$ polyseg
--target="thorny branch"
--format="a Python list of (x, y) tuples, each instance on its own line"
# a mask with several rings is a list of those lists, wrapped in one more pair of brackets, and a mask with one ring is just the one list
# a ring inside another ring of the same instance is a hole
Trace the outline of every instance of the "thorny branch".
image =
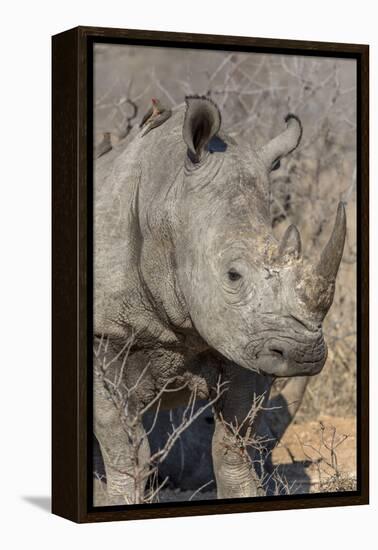
[[(101, 380), (111, 400), (118, 411), (121, 423), (131, 449), (132, 459), (132, 468), (121, 472), (133, 479), (135, 491), (131, 502), (151, 502), (157, 499), (160, 490), (166, 484), (168, 477), (158, 484), (158, 475), (159, 466), (168, 456), (173, 447), (182, 435), (197, 418), (214, 405), (227, 389), (228, 384), (219, 378), (215, 386), (212, 390), (212, 397), (203, 405), (196, 409), (197, 393), (196, 387), (189, 394), (188, 401), (179, 424), (175, 425), (171, 421), (171, 430), (164, 445), (149, 457), (148, 464), (141, 464), (139, 458), (140, 451), (144, 441), (155, 428), (163, 397), (168, 393), (180, 391), (187, 387), (187, 383), (176, 385), (176, 378), (169, 379), (150, 401), (143, 408), (135, 404), (137, 391), (150, 366), (148, 363), (141, 372), (135, 383), (128, 387), (125, 381), (125, 374), (130, 351), (135, 335), (132, 335), (118, 353), (112, 359), (107, 359), (106, 354), (108, 350), (109, 342), (102, 337), (98, 340), (98, 345), (94, 347), (95, 373)], [(147, 432), (140, 433), (143, 415), (155, 407), (152, 423)], [(122, 357), (120, 369), (111, 376), (109, 367), (114, 364)], [(150, 482), (150, 488), (145, 493), (144, 488), (148, 478)]]
[(337, 450), (350, 436), (346, 434), (338, 435), (335, 426), (326, 427), (322, 421), (319, 421), (319, 443), (317, 447), (309, 443), (304, 443), (297, 435), (297, 439), (304, 455), (316, 468), (318, 480), (317, 484), (319, 492), (335, 492), (355, 489), (355, 481), (354, 477), (347, 474), (340, 469), (337, 456)]

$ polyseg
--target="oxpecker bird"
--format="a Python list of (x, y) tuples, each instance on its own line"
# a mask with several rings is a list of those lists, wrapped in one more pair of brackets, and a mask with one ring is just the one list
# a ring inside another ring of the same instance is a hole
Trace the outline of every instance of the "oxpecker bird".
[(172, 113), (170, 109), (166, 108), (158, 99), (152, 97), (152, 105), (143, 118), (140, 124), (140, 128), (145, 128), (142, 134), (143, 137), (154, 128), (159, 126), (169, 119)]
[(95, 157), (98, 158), (110, 151), (112, 148), (111, 137), (111, 133), (106, 131), (103, 135), (103, 139), (102, 140), (96, 148), (96, 152)]

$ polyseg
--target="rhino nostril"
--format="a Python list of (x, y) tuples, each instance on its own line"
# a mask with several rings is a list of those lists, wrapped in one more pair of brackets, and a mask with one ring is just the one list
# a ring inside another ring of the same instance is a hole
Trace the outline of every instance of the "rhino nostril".
[(283, 350), (276, 347), (273, 347), (269, 348), (269, 350), (272, 354), (280, 357), (283, 358), (285, 357), (284, 351)]

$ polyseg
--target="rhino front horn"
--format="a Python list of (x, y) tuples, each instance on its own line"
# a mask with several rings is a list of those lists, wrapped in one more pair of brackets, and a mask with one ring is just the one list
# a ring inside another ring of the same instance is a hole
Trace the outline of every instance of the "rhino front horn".
[(330, 238), (327, 244), (323, 250), (317, 268), (318, 273), (323, 277), (330, 280), (334, 280), (337, 274), (343, 253), (346, 234), (346, 216), (344, 204), (345, 203), (339, 202), (334, 227)]
[(277, 167), (280, 159), (292, 152), (298, 147), (302, 136), (302, 125), (299, 118), (293, 114), (289, 114), (284, 118), (287, 125), (287, 129), (260, 149), (259, 154), (267, 169), (270, 171)]

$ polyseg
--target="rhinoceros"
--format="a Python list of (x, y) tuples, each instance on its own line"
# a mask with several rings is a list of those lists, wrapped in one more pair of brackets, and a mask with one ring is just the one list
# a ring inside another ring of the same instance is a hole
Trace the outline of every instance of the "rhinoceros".
[[(164, 407), (176, 406), (187, 399), (188, 392), (195, 392), (198, 399), (211, 399), (220, 375), (227, 388), (213, 404), (215, 425), (212, 446), (212, 457), (218, 498), (251, 497), (265, 493), (252, 462), (246, 459), (231, 434), (233, 425), (254, 431), (258, 428), (245, 421), (257, 395), (267, 396), (275, 377), (291, 377), (302, 394), (308, 378), (320, 372), (326, 361), (327, 350), (322, 331), (322, 322), (333, 301), (336, 277), (343, 252), (346, 229), (345, 205), (339, 203), (332, 233), (318, 260), (306, 261), (302, 254), (300, 233), (294, 225), (289, 226), (279, 243), (272, 234), (269, 173), (278, 166), (281, 159), (296, 149), (302, 137), (302, 124), (297, 116), (288, 113), (282, 133), (260, 148), (235, 139), (222, 129), (220, 110), (208, 97), (191, 96), (173, 111), (169, 119), (146, 135), (136, 133), (128, 146), (97, 159), (95, 170), (94, 263), (94, 337), (106, 343), (107, 358), (113, 366), (123, 364), (122, 373), (126, 387), (135, 389), (133, 403), (128, 408), (129, 413), (144, 409), (168, 383), (171, 390), (164, 397)], [(104, 459), (109, 499), (135, 502), (135, 479), (131, 469), (149, 462), (149, 444), (141, 421), (134, 428), (141, 438), (137, 458), (122, 424), (119, 412), (99, 377), (94, 376), (94, 429)], [(123, 352), (127, 354), (127, 361), (122, 363)], [(138, 492), (144, 491), (145, 478)]]

